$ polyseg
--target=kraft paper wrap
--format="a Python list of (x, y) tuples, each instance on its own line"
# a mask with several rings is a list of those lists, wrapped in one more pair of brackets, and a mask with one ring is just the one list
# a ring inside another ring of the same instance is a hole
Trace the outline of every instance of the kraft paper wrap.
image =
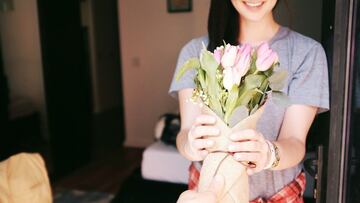
[(199, 192), (206, 191), (212, 181), (214, 176), (218, 174), (224, 177), (225, 181), (225, 186), (218, 198), (218, 202), (225, 203), (249, 203), (249, 189), (248, 176), (246, 172), (246, 166), (234, 159), (228, 152), (228, 146), (231, 141), (229, 137), (232, 132), (247, 129), (255, 129), (258, 121), (264, 109), (264, 105), (253, 114), (241, 121), (232, 128), (228, 127), (215, 113), (206, 106), (203, 106), (202, 111), (205, 114), (217, 117), (217, 121), (215, 125), (220, 129), (220, 136), (214, 137), (209, 137), (209, 139), (213, 140), (215, 143), (213, 147), (209, 149), (211, 153), (205, 158), (200, 174), (200, 178), (198, 188)]

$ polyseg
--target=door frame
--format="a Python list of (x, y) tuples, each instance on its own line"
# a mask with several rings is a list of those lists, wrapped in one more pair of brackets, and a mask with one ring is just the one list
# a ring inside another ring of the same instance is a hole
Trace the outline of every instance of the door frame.
[(327, 179), (326, 198), (324, 202), (329, 203), (338, 203), (345, 202), (346, 192), (347, 163), (346, 163), (348, 150), (347, 150), (349, 135), (350, 124), (352, 77), (351, 54), (353, 49), (352, 44), (351, 45), (354, 26), (353, 25), (354, 6), (355, 0), (336, 0), (335, 6), (333, 59), (331, 83), (331, 103), (329, 145), (328, 148), (327, 175)]

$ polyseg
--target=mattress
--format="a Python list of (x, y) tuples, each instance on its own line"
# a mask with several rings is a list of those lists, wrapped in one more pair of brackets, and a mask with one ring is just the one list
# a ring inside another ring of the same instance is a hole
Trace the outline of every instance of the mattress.
[(188, 184), (188, 170), (190, 162), (182, 156), (180, 154), (175, 147), (165, 144), (160, 141), (158, 141), (147, 147), (143, 153), (143, 156), (141, 168), (142, 175), (144, 179), (160, 181), (167, 182)]

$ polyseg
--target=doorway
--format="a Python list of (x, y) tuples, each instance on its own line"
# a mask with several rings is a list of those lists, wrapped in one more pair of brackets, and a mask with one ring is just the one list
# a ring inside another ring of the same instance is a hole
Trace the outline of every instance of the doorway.
[(63, 1), (56, 3), (43, 0), (37, 0), (44, 81), (48, 125), (53, 173), (55, 178), (63, 176), (87, 164), (99, 156), (112, 149), (121, 147), (124, 137), (120, 63), (119, 54), (117, 8), (115, 0), (103, 2), (86, 0), (76, 1)]

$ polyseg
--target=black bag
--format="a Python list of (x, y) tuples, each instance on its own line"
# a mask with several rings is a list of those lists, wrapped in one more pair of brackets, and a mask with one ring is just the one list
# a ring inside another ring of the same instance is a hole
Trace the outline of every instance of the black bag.
[[(180, 116), (177, 114), (168, 113), (161, 116), (161, 117), (157, 125), (158, 131), (161, 132), (159, 136), (160, 136), (160, 140), (166, 144), (176, 146), (176, 139), (178, 132), (179, 134), (180, 126)], [(159, 139), (159, 137), (156, 138)]]

